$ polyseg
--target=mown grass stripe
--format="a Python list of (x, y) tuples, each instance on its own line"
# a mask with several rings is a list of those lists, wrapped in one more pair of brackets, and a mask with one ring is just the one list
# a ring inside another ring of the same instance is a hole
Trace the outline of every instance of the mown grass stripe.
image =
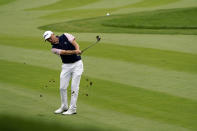
[[(109, 59), (94, 57), (85, 57), (84, 55), (85, 74), (88, 76), (111, 81), (117, 81), (117, 82), (135, 86), (163, 92), (192, 99), (197, 99), (196, 94), (196, 90), (195, 85), (197, 85), (196, 80), (197, 76), (196, 75), (180, 72), (164, 70), (143, 65), (125, 62)], [(14, 48), (8, 47), (10, 48), (4, 48), (4, 51), (1, 51), (1, 60), (17, 62), (29, 65), (41, 66), (46, 68), (60, 70), (60, 60), (61, 59), (49, 52), (32, 50), (27, 50), (20, 48)], [(14, 50), (16, 54), (10, 54), (7, 50)], [(49, 57), (51, 59), (45, 59)], [(95, 70), (100, 70), (98, 71)]]
[(95, 41), (95, 37), (96, 35), (100, 35), (102, 39), (101, 41), (106, 44), (112, 44), (128, 46), (140, 47), (147, 48), (151, 48), (155, 49), (172, 51), (179, 52), (187, 53), (192, 54), (197, 54), (197, 44), (195, 44), (195, 41), (197, 41), (197, 37), (194, 35), (175, 35), (177, 36), (171, 35), (162, 35), (156, 34), (158, 35), (146, 34), (124, 34), (116, 33), (118, 34), (106, 33), (74, 33), (74, 34), (79, 42), (79, 45), (81, 45), (81, 42), (93, 42)]
[[(197, 104), (197, 102), (192, 100), (187, 99), (175, 96), (172, 96), (164, 93), (152, 91), (146, 89), (138, 88), (140, 87), (128, 86), (123, 84), (119, 84), (115, 82), (111, 82), (103, 80), (96, 79), (94, 78), (90, 78), (94, 85), (93, 87), (89, 87), (92, 91), (87, 93), (90, 95), (88, 97), (82, 94), (79, 95), (79, 100), (91, 106), (98, 107), (102, 110), (102, 108), (113, 111), (144, 118), (172, 125), (174, 124), (178, 126), (187, 128), (196, 129), (196, 127), (194, 123), (197, 117), (196, 118), (194, 114)], [(3, 69), (2, 74), (8, 74), (3, 77), (1, 75), (1, 81), (8, 83), (12, 83), (18, 85), (26, 86), (31, 89), (39, 92), (45, 87), (41, 87), (42, 81), (45, 80), (45, 81), (51, 77), (57, 81), (57, 71), (47, 69), (33, 66), (4, 61), (3, 66), (1, 63), (1, 69)], [(49, 93), (50, 94), (57, 94), (56, 84), (51, 86), (53, 87), (47, 86), (49, 87), (42, 91), (44, 93), (43, 97), (49, 97), (50, 97)], [(86, 87), (86, 79), (82, 78), (81, 91)], [(34, 95), (33, 97), (34, 103), (40, 99), (38, 92), (36, 100)], [(14, 90), (16, 94), (20, 93), (22, 97), (26, 94)], [(21, 99), (22, 102), (27, 103), (32, 100), (25, 99), (23, 100)], [(33, 106), (26, 104), (27, 109)], [(13, 74), (17, 74), (17, 81)], [(4, 70), (5, 68), (9, 68), (9, 70)], [(47, 96), (44, 94), (48, 94)], [(180, 110), (173, 110), (178, 109)], [(25, 79), (26, 76), (26, 82)], [(93, 102), (96, 101), (96, 103)]]
[(0, 6), (3, 5), (8, 4), (17, 0), (1, 0), (0, 2)]
[[(197, 54), (197, 46), (194, 41), (197, 41), (197, 37), (196, 36), (188, 35), (178, 35), (175, 37), (172, 35), (153, 35), (149, 34), (145, 35), (140, 34), (117, 34), (97, 33), (72, 33), (76, 38), (77, 41), (80, 46), (81, 49), (85, 48), (86, 44), (96, 41), (95, 36), (100, 35), (102, 39), (101, 41), (106, 44), (114, 44), (120, 46), (130, 46), (146, 48), (151, 48), (155, 49), (172, 51), (193, 54)], [(10, 38), (9, 36), (5, 35), (1, 35), (0, 38), (0, 45), (5, 46), (10, 46), (24, 48), (28, 49), (45, 50), (50, 50), (51, 46), (49, 43), (43, 41), (41, 37), (37, 37), (36, 33), (35, 36), (29, 36), (21, 37), (20, 35)], [(55, 32), (55, 34), (60, 35), (64, 33), (64, 32), (59, 33)]]
[[(197, 63), (196, 58), (197, 60), (197, 55), (178, 52), (172, 51), (163, 50), (147, 48), (138, 47), (126, 46), (120, 46), (118, 45), (101, 43), (96, 46), (96, 47), (91, 49), (86, 52), (84, 52), (84, 55), (110, 59), (131, 62), (139, 64), (142, 64), (151, 66), (165, 69), (169, 69), (178, 71), (194, 73), (196, 74), (197, 72)], [(87, 42), (81, 43), (84, 45), (88, 46)]]
[[(197, 55), (195, 54), (191, 54), (178, 52), (172, 51), (168, 51), (156, 49), (138, 47), (126, 46), (122, 46), (102, 43), (97, 46), (96, 47), (91, 49), (84, 53), (84, 55), (92, 56), (111, 59), (124, 61), (147, 65), (155, 67), (173, 70), (192, 73), (197, 73), (197, 69), (196, 68), (197, 64), (196, 59), (197, 59)], [(82, 49), (86, 47), (92, 43), (85, 42), (81, 42), (81, 47)], [(41, 56), (42, 52), (40, 52)]]
[(156, 0), (142, 0), (142, 1), (132, 4), (131, 4), (125, 7), (130, 8), (128, 7), (133, 8), (133, 7), (136, 8), (140, 8), (147, 7), (145, 8), (150, 7), (148, 8), (152, 7), (156, 7), (165, 5), (173, 3), (180, 1), (181, 0), (158, 0), (160, 1)]
[[(125, 62), (117, 60), (108, 59), (100, 57), (89, 57), (83, 56), (85, 67), (85, 74), (92, 77), (100, 78), (127, 84), (130, 85), (134, 85), (138, 87), (148, 88), (150, 89), (167, 92), (171, 94), (175, 94), (179, 96), (183, 96), (187, 98), (197, 99), (195, 94), (196, 90), (195, 85), (197, 85), (195, 81), (197, 76), (192, 73), (180, 72), (152, 67), (140, 64), (136, 64), (131, 62)], [(33, 65), (44, 67), (46, 68), (60, 70), (61, 61), (60, 58), (49, 51), (44, 51), (28, 50), (21, 48), (2, 46), (4, 50), (1, 51), (1, 60), (12, 61)], [(9, 53), (9, 50), (14, 50), (14, 53)], [(49, 57), (51, 59), (45, 59)], [(99, 72), (95, 71), (99, 69)], [(174, 91), (177, 90), (178, 92)]]
[(103, 25), (108, 26), (120, 27), (129, 28), (137, 28), (141, 29), (145, 28), (150, 29), (196, 29), (197, 26), (196, 23), (197, 20), (194, 18), (193, 17), (196, 13), (197, 12), (197, 8), (193, 7), (194, 8), (176, 9), (160, 10), (145, 12), (143, 12), (128, 14), (117, 17), (105, 19), (102, 23)]
[(77, 0), (68, 1), (62, 0), (60, 0), (56, 2), (49, 5), (47, 5), (35, 8), (29, 9), (27, 10), (55, 10), (74, 8), (78, 7), (92, 3), (99, 1), (97, 0), (79, 0), (81, 1)]
[[(197, 94), (196, 85), (197, 85), (196, 80), (197, 76), (195, 75), (181, 72), (164, 70), (143, 65), (118, 61), (114, 61), (109, 59), (104, 59), (96, 57), (88, 57), (84, 60), (87, 60), (86, 68), (86, 73), (88, 76), (97, 78), (105, 80), (114, 81), (124, 84), (131, 85), (157, 91), (165, 92), (174, 95), (187, 98), (196, 100), (197, 99), (196, 92)], [(99, 71), (96, 70), (99, 69)]]
[(197, 34), (196, 23), (197, 19), (193, 17), (195, 15), (197, 8), (188, 8), (184, 9), (178, 9), (164, 10), (160, 10), (145, 12), (135, 13), (120, 15), (105, 16), (93, 18), (83, 19), (76, 20), (58, 23), (46, 25), (38, 28), (44, 30), (48, 29), (62, 32), (60, 31), (66, 30), (70, 32), (89, 32), (96, 33), (94, 32), (111, 33), (145, 33), (150, 34), (148, 33), (167, 34), (193, 34), (193, 35)]
[[(180, 131), (196, 130), (196, 117), (195, 113), (197, 96), (196, 83), (197, 75), (191, 72), (164, 68), (119, 59), (111, 59), (111, 57), (100, 57), (89, 54), (83, 56), (85, 71), (82, 78), (81, 93), (79, 97), (79, 112), (76, 116), (66, 117), (59, 115), (54, 115), (53, 112), (59, 105), (59, 98), (58, 83), (49, 85), (47, 89), (43, 89), (38, 83), (42, 81), (44, 85), (49, 83), (51, 75), (45, 75), (45, 73), (59, 76), (61, 62), (59, 58), (50, 52), (50, 46), (41, 45), (43, 41), (42, 37), (43, 31), (36, 28), (39, 26), (75, 19), (91, 17), (99, 12), (99, 16), (103, 14), (105, 16), (108, 11), (111, 14), (134, 12), (165, 8), (189, 7), (197, 5), (193, 0), (182, 0), (176, 3), (171, 2), (168, 6), (165, 2), (174, 1), (176, 0), (162, 0), (158, 1), (154, 0), (121, 0), (99, 0), (98, 2), (76, 6), (78, 8), (68, 10), (71, 12), (64, 12), (64, 4), (61, 5), (61, 0), (56, 3), (50, 10), (34, 10), (28, 11), (24, 9), (40, 8), (57, 0), (44, 0), (38, 1), (30, 0), (18, 0), (14, 2), (1, 7), (0, 11), (1, 17), (0, 43), (2, 46), (0, 53), (0, 66), (3, 67), (0, 73), (0, 101), (1, 105), (0, 112), (0, 116), (5, 115), (2, 123), (6, 126), (12, 127), (16, 130), (17, 126), (26, 127), (33, 129), (37, 124), (35, 123), (49, 122), (50, 127), (59, 126), (66, 127), (65, 122), (71, 126), (86, 127), (94, 127), (90, 130), (98, 129), (105, 130), (151, 130), (159, 131), (163, 130)], [(191, 29), (169, 30), (132, 29), (134, 30), (119, 28), (113, 29), (110, 27), (104, 28), (97, 26), (101, 31), (122, 32), (115, 35), (113, 33), (103, 34), (102, 41), (105, 37), (108, 42), (104, 42), (100, 44), (119, 45), (114, 48), (120, 47), (122, 45), (131, 46), (132, 47), (153, 48), (159, 51), (171, 51), (176, 53), (186, 52), (178, 56), (185, 54), (196, 54), (196, 37), (192, 35), (186, 38), (184, 35), (181, 40), (178, 34), (197, 34)], [(132, 33), (147, 33), (175, 34), (172, 41), (166, 44), (164, 41), (169, 42), (168, 37), (159, 39), (158, 35), (152, 35), (152, 40), (147, 39), (148, 35), (139, 35), (138, 39), (141, 39), (139, 43), (132, 44), (132, 35), (125, 35), (125, 31)], [(145, 2), (155, 7), (153, 8), (126, 8), (125, 5), (136, 1)], [(83, 34), (88, 40), (84, 39), (80, 47), (84, 47), (91, 43), (85, 41), (95, 42), (95, 36), (101, 34), (89, 33), (90, 35)], [(62, 14), (49, 19), (42, 19), (39, 17), (49, 14), (57, 13), (62, 12)], [(92, 32), (91, 28), (84, 27), (89, 24), (85, 22), (80, 25), (80, 30)], [(80, 9), (87, 9), (106, 8), (108, 9), (99, 10), (89, 13)], [(93, 82), (93, 88), (85, 88), (88, 83), (86, 77)], [(77, 39), (81, 38), (82, 33), (78, 33)], [(40, 93), (44, 93), (43, 97), (39, 97)], [(157, 37), (157, 41), (153, 40), (155, 36)], [(111, 10), (109, 9), (112, 7), (118, 7)], [(18, 125), (12, 126), (12, 122)], [(93, 23), (95, 27), (98, 23)], [(69, 31), (66, 29), (61, 32)], [(89, 96), (84, 95), (88, 92)], [(71, 18), (72, 14), (76, 16)], [(110, 36), (111, 40), (106, 37)], [(19, 74), (22, 72), (26, 75)], [(52, 8), (60, 8), (58, 10)], [(68, 1), (71, 3), (75, 1)], [(94, 37), (90, 38), (92, 34)], [(156, 52), (150, 51), (154, 54)], [(34, 127), (30, 126), (32, 123)], [(83, 16), (77, 16), (83, 14)], [(182, 18), (188, 18), (187, 16)]]
[[(72, 117), (66, 117), (61, 115), (57, 115), (53, 114), (53, 110), (55, 110), (59, 105), (59, 99), (58, 94), (59, 94), (52, 93), (56, 95), (53, 95), (46, 90), (42, 97), (39, 96), (40, 92), (36, 90), (32, 90), (31, 85), (26, 85), (26, 87), (22, 87), (20, 86), (24, 86), (17, 83), (4, 83), (3, 85), (1, 81), (0, 86), (0, 96), (1, 100), (0, 101), (2, 104), (0, 110), (0, 118), (5, 115), (9, 117), (15, 116), (17, 120), (18, 119), (23, 118), (27, 120), (36, 121), (38, 121), (43, 124), (46, 123), (54, 123), (54, 125), (58, 125), (57, 124), (63, 128), (67, 128), (68, 125), (71, 129), (71, 126), (75, 127), (76, 123), (78, 125), (77, 130), (83, 129), (83, 128), (88, 130), (91, 127), (99, 130), (104, 129), (102, 130), (106, 129), (103, 127), (108, 127), (109, 129), (113, 129), (113, 127), (109, 126), (104, 123), (100, 127), (97, 125), (92, 123), (101, 123), (92, 119), (91, 121), (86, 118), (80, 116)], [(20, 127), (22, 126), (17, 126), (16, 125), (15, 130), (24, 130)], [(23, 112), (22, 115), (19, 115), (19, 111), (20, 113), (22, 109)], [(3, 121), (6, 122), (5, 127), (8, 126), (7, 123), (6, 119)], [(27, 87), (31, 87), (31, 89), (27, 88)], [(9, 123), (10, 126), (13, 123)], [(8, 99), (4, 100), (6, 99), (4, 98), (10, 98)], [(67, 123), (65, 126), (65, 122)], [(24, 124), (26, 123), (22, 123), (20, 124)]]
[[(28, 97), (29, 94), (32, 95), (32, 91), (27, 91), (30, 89), (21, 90), (20, 85), (17, 89), (19, 94), (13, 92), (14, 94), (10, 93), (16, 88), (17, 87), (9, 84), (11, 83), (4, 85), (6, 91), (7, 89), (8, 91), (9, 87), (11, 92), (4, 92), (3, 96), (8, 95), (19, 99), (15, 100), (20, 102), (15, 106), (15, 110), (9, 108), (11, 105), (12, 107), (14, 103), (6, 103), (7, 107), (3, 111), (4, 113), (0, 116), (14, 116), (19, 119), (22, 117), (23, 118), (29, 120), (29, 119), (38, 121), (41, 123), (54, 123), (58, 122), (61, 126), (65, 128), (65, 121), (70, 121), (66, 123), (72, 126), (76, 125), (82, 125), (78, 128), (85, 127), (91, 127), (87, 125), (89, 125), (93, 128), (95, 127), (96, 129), (100, 130), (128, 130), (132, 128), (138, 130), (142, 130), (145, 128), (151, 129), (160, 130), (164, 128), (170, 130), (176, 129), (182, 131), (184, 131), (188, 129), (184, 128), (178, 126), (162, 123), (152, 120), (138, 117), (131, 115), (127, 115), (111, 110), (107, 110), (104, 108), (100, 108), (91, 106), (86, 104), (82, 104), (81, 100), (79, 108), (80, 106), (79, 114), (75, 116), (69, 117), (67, 117), (59, 115), (55, 115), (51, 113), (51, 107), (53, 106), (54, 110), (55, 105), (57, 105), (57, 99), (56, 97), (55, 101), (50, 99), (55, 97), (45, 95), (44, 98), (43, 98), (39, 100), (42, 104), (35, 102), (31, 101), (31, 99), (26, 99), (30, 102), (27, 103), (34, 103), (32, 104), (31, 104), (31, 108), (29, 109), (27, 104), (21, 103), (20, 99), (24, 99), (24, 98)], [(22, 111), (20, 109), (24, 109), (23, 116), (18, 116), (18, 112)], [(26, 94), (26, 97), (21, 97), (19, 91), (23, 94)], [(44, 99), (49, 99), (46, 102), (42, 103)], [(51, 101), (49, 102), (52, 104), (46, 106), (47, 102)], [(19, 127), (15, 127), (15, 130), (20, 129)], [(10, 113), (9, 114), (5, 112), (5, 110)], [(34, 117), (32, 118), (31, 116), (33, 113)], [(39, 106), (41, 108), (36, 108)], [(139, 123), (143, 123), (144, 124), (139, 124)], [(2, 111), (2, 107), (1, 109), (0, 111)], [(33, 109), (33, 111), (29, 111)], [(95, 117), (97, 118), (95, 121)], [(35, 97), (38, 99), (40, 98)], [(1, 92), (2, 94), (2, 89)], [(115, 125), (113, 124), (116, 123)]]

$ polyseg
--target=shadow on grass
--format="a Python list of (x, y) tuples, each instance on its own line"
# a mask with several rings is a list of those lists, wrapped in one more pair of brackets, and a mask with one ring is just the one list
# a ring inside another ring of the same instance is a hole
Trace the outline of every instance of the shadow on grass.
[(66, 120), (64, 125), (58, 124), (56, 121), (55, 123), (42, 121), (43, 120), (28, 119), (20, 117), (8, 115), (0, 115), (0, 130), (3, 131), (45, 131), (43, 130), (50, 131), (61, 131), (65, 130), (69, 131), (73, 130), (71, 131), (94, 131), (92, 130), (96, 131), (101, 130), (95, 127), (84, 127), (84, 124), (82, 128), (81, 125), (68, 124)]

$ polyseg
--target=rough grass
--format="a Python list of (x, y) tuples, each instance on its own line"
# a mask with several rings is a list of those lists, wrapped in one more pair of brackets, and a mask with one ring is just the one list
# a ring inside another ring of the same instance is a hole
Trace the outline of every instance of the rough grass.
[(170, 34), (196, 34), (197, 32), (197, 18), (195, 17), (194, 17), (197, 11), (197, 8), (188, 8), (186, 9), (181, 9), (163, 10), (159, 10), (147, 12), (135, 13), (124, 15), (104, 17), (102, 17), (87, 19), (77, 20), (66, 22), (43, 26), (39, 28), (42, 29), (49, 29), (53, 30), (60, 31), (66, 30), (72, 32), (93, 32), (114, 33), (149, 33)]

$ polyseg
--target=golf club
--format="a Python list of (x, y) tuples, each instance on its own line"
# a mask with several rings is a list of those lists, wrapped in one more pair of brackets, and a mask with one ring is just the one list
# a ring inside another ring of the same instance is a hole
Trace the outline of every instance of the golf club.
[(81, 51), (81, 54), (88, 49), (92, 47), (98, 43), (101, 39), (100, 36), (96, 36), (96, 42), (90, 45)]

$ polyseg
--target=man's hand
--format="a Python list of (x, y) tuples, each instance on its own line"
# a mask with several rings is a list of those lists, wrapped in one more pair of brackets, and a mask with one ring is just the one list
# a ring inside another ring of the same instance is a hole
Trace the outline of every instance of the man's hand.
[(75, 50), (75, 54), (80, 55), (81, 54), (81, 50)]

